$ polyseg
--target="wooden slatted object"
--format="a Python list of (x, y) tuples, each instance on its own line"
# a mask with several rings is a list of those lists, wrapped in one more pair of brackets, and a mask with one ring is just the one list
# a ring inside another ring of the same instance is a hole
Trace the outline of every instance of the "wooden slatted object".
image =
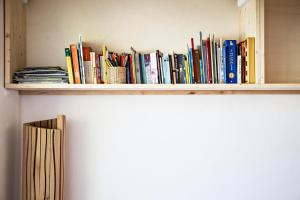
[(26, 123), (23, 127), (23, 150), (22, 173), (22, 200), (64, 200), (64, 162), (65, 158), (64, 151), (65, 144), (66, 120), (65, 116), (61, 115), (54, 119)]

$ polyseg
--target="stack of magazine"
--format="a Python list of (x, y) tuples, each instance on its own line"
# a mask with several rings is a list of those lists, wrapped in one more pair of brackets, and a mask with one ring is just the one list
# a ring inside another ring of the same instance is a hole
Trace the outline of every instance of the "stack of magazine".
[(16, 83), (48, 83), (68, 83), (68, 74), (65, 70), (60, 67), (27, 67), (20, 70), (19, 70), (14, 73), (13, 82)]

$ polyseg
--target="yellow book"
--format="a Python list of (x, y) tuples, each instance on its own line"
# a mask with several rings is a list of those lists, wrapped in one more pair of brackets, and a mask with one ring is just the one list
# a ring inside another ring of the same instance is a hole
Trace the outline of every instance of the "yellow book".
[[(185, 63), (184, 61), (185, 66), (186, 78), (186, 83), (189, 84), (190, 84), (189, 68), (188, 59), (185, 59)], [(188, 57), (186, 54), (186, 58)]]
[(251, 37), (247, 38), (247, 52), (248, 59), (249, 75), (249, 83), (251, 84), (255, 84), (256, 80), (255, 73), (255, 39), (254, 37)]
[(71, 58), (70, 48), (69, 50), (69, 48), (65, 48), (65, 54), (67, 67), (69, 79), (69, 84), (74, 84), (73, 69)]
[(104, 64), (103, 68), (104, 72), (103, 71), (104, 80), (104, 84), (108, 84), (108, 66), (106, 62), (106, 59), (108, 59), (108, 51), (106, 46), (103, 46), (103, 58), (102, 56), (103, 62), (103, 66)]

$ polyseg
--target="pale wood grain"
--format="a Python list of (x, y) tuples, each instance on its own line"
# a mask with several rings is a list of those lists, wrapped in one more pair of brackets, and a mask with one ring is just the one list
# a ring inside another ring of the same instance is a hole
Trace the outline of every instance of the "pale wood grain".
[(5, 47), (5, 83), (12, 83), (12, 74), (18, 67), (22, 67), (26, 66), (26, 8), (22, 1), (18, 0), (4, 0), (5, 10), (4, 8), (5, 16)]
[(36, 140), (35, 157), (35, 162), (34, 160), (35, 165), (34, 170), (34, 176), (35, 194), (35, 198), (38, 199), (40, 195), (40, 178), (41, 160), (41, 140), (40, 136), (41, 130), (39, 127), (37, 130), (36, 128)]
[(33, 127), (31, 127), (31, 165), (30, 180), (31, 178), (30, 185), (31, 190), (30, 193), (30, 199), (34, 200), (35, 198), (35, 189), (36, 191), (35, 185), (35, 181), (34, 177), (35, 171), (35, 158), (36, 142), (36, 134), (37, 128)]
[(45, 199), (46, 191), (46, 157), (46, 146), (47, 134), (47, 130), (43, 128), (42, 130), (41, 128), (41, 137), (40, 135), (41, 141), (41, 148), (40, 146), (41, 151), (41, 155), (40, 160), (41, 158), (41, 164), (40, 169), (41, 167), (40, 174), (40, 194), (39, 198), (40, 200), (44, 200)]

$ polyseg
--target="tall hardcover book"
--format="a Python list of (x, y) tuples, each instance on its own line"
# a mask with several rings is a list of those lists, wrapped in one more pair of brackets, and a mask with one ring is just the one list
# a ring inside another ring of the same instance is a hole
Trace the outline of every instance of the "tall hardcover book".
[(174, 67), (174, 63), (173, 56), (171, 55), (169, 55), (170, 70), (171, 78), (171, 82), (172, 84), (176, 84), (176, 71)]
[(185, 56), (182, 54), (178, 54), (177, 57), (178, 68), (179, 74), (179, 83), (186, 84), (186, 78), (185, 63)]
[(150, 83), (153, 84), (157, 84), (159, 83), (158, 78), (158, 66), (157, 62), (158, 64), (157, 57), (157, 52), (152, 52), (154, 53), (150, 53)]
[(73, 68), (72, 63), (71, 57), (71, 53), (69, 48), (65, 48), (65, 54), (67, 67), (69, 80), (69, 84), (74, 84)]
[(251, 84), (255, 84), (256, 80), (255, 63), (255, 39), (254, 37), (250, 37), (248, 38), (247, 39), (247, 61), (249, 68), (249, 83)]
[(79, 63), (78, 58), (77, 45), (75, 44), (71, 44), (70, 48), (71, 50), (72, 61), (74, 73), (74, 80), (75, 84), (81, 84), (80, 74)]
[(81, 48), (83, 49), (83, 56), (82, 54), (83, 60), (83, 64), (84, 68), (82, 69), (84, 69), (85, 81), (87, 84), (91, 84), (93, 83), (92, 76), (92, 63), (90, 54), (91, 50), (90, 47), (85, 47)]
[(141, 71), (141, 81), (143, 84), (147, 84), (147, 78), (145, 66), (145, 56), (144, 54), (140, 54)]
[(226, 59), (226, 49), (223, 44), (223, 42), (221, 43), (222, 49), (222, 67), (224, 83), (225, 85), (227, 82), (227, 74)]
[(92, 51), (90, 52), (91, 62), (91, 74), (92, 84), (97, 84), (97, 80), (96, 69), (96, 55), (94, 51)]
[(164, 76), (163, 83), (166, 84), (171, 84), (171, 79), (170, 66), (169, 55), (164, 55), (163, 58), (163, 66)]
[(232, 84), (237, 83), (237, 44), (236, 40), (227, 40), (225, 41), (226, 55), (226, 61), (227, 73), (226, 77), (227, 83), (228, 83)]
[(106, 61), (107, 58), (108, 60), (108, 51), (106, 46), (103, 46), (102, 49), (102, 55), (103, 71), (103, 80), (106, 85), (108, 82), (108, 67)]
[(100, 62), (100, 58), (99, 54), (96, 54), (95, 57), (96, 74), (96, 84), (101, 84), (101, 73)]
[(141, 70), (140, 61), (140, 57), (138, 53), (135, 53), (134, 55), (135, 59), (135, 63), (136, 75), (136, 82), (137, 84), (141, 84), (142, 83), (141, 80), (141, 73), (140, 68)]
[(81, 34), (79, 36), (79, 41), (77, 45), (78, 51), (79, 68), (80, 72), (81, 82), (83, 84), (87, 83), (85, 81), (85, 71), (84, 67), (83, 52), (83, 38)]
[(152, 83), (151, 78), (151, 63), (150, 54), (144, 54), (144, 61), (146, 76), (146, 82), (147, 84), (151, 84)]
[(195, 39), (191, 38), (192, 55), (193, 61), (193, 69), (194, 79), (194, 83), (200, 83), (200, 72), (199, 74), (200, 69), (199, 60), (198, 62), (199, 56), (199, 51), (196, 52), (196, 50), (194, 44), (194, 40)]
[(210, 38), (207, 38), (206, 43), (206, 48), (207, 60), (206, 58), (207, 62), (208, 78), (208, 83), (211, 84), (213, 83), (212, 71), (211, 54), (211, 47)]

